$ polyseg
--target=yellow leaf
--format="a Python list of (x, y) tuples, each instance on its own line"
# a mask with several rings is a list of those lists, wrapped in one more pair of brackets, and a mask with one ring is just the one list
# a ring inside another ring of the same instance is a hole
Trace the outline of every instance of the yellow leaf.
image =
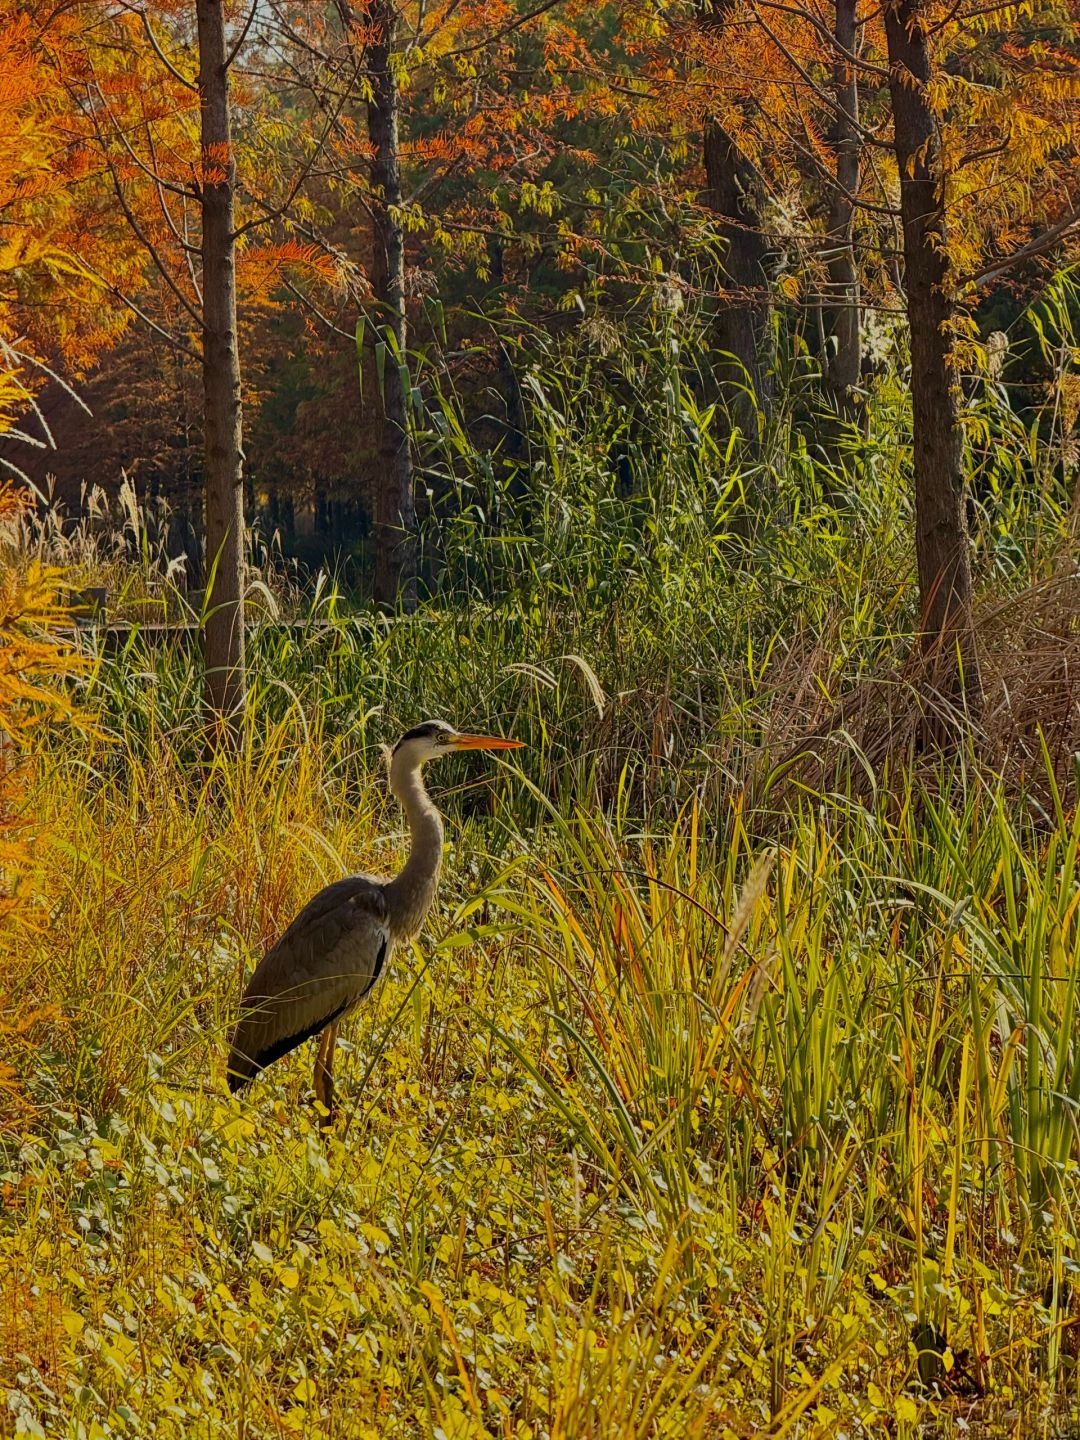
[(919, 1412), (918, 1407), (914, 1401), (906, 1396), (897, 1396), (895, 1402), (895, 1413), (897, 1421), (913, 1423), (917, 1421)]

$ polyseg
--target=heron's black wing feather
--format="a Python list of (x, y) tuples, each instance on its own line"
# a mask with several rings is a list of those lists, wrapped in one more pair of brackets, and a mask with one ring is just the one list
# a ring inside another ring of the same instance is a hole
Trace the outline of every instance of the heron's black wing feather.
[(383, 967), (389, 946), (385, 892), (381, 883), (367, 876), (349, 876), (324, 888), (308, 903), (258, 965), (244, 993), (240, 1018), (233, 1034), (229, 1067), (229, 1085), (234, 1091), (268, 1065), (348, 1011), (371, 988)]
[(247, 1061), (247, 1057), (238, 1056), (235, 1042), (228, 1072), (229, 1091), (235, 1092), (263, 1069), (326, 1028), (341, 1016), (348, 1007), (348, 1001), (344, 1001), (333, 1011), (327, 1015), (321, 1016), (297, 1033), (276, 1038), (256, 1055), (250, 1058), (246, 1072), (239, 1062)]

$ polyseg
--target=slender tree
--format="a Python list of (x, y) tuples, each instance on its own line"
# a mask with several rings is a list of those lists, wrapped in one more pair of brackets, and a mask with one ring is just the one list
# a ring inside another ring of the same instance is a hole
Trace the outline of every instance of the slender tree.
[[(488, 0), (446, 0), (427, 6), (386, 0), (335, 0), (321, 8), (286, 0), (266, 0), (288, 61), (288, 81), (328, 118), (330, 134), (327, 159), (305, 187), (305, 196), (336, 207), (356, 263), (367, 275), (361, 295), (365, 403), (376, 407), (376, 460), (369, 470), (366, 496), (373, 524), (373, 596), (383, 603), (415, 603), (419, 554), (414, 458), (409, 431), (409, 309), (407, 241), (424, 259), (413, 271), (421, 289), (430, 278), (434, 261), (451, 253), (458, 268), (469, 262), (483, 275), (493, 239), (513, 243), (513, 196), (535, 216), (550, 217), (560, 197), (535, 179), (561, 150), (557, 128), (584, 109), (584, 81), (571, 88), (556, 72), (560, 63), (582, 67), (584, 53), (577, 33), (553, 19), (550, 0), (522, 10)], [(574, 240), (563, 225), (557, 239), (568, 251)], [(527, 95), (514, 90), (527, 77)]]
[[(206, 594), (202, 635), (205, 672), (205, 705), (211, 729), (235, 738), (245, 696), (243, 403), (238, 324), (238, 289), (264, 307), (292, 269), (319, 269), (325, 257), (295, 243), (253, 245), (248, 231), (273, 222), (287, 206), (296, 179), (275, 172), (259, 179), (285, 192), (285, 200), (251, 196), (253, 213), (240, 222), (236, 216), (237, 155), (230, 104), (230, 78), (243, 52), (252, 45), (261, 3), (252, 0), (233, 21), (227, 0), (196, 0), (194, 7), (171, 0), (152, 13), (150, 6), (88, 2), (81, 10), (96, 23), (81, 25), (79, 56), (64, 69), (66, 90), (79, 107), (82, 144), (94, 147), (111, 187), (115, 211), (123, 217), (141, 259), (141, 277), (122, 286), (86, 251), (79, 252), (79, 262), (94, 273), (108, 293), (201, 374)], [(245, 118), (248, 128), (256, 129), (257, 107), (251, 104)]]
[(860, 281), (854, 245), (854, 230), (861, 180), (863, 140), (859, 133), (859, 97), (858, 74), (855, 61), (859, 48), (859, 27), (857, 21), (857, 0), (835, 0), (833, 33), (836, 47), (832, 68), (834, 114), (830, 137), (834, 158), (834, 172), (830, 190), (826, 264), (828, 279), (826, 314), (827, 352), (825, 362), (826, 393), (832, 413), (827, 420), (827, 442), (834, 464), (840, 463), (839, 443), (843, 430), (857, 416), (861, 363)]
[[(756, 409), (768, 409), (767, 354), (770, 296), (766, 267), (767, 247), (760, 210), (763, 191), (762, 176), (732, 131), (723, 124), (714, 106), (706, 109), (703, 122), (702, 153), (706, 178), (705, 202), (716, 217), (724, 249), (715, 335), (718, 380), (735, 384), (733, 407), (745, 433), (754, 441), (757, 437)], [(718, 43), (735, 10), (735, 0), (703, 0), (699, 22), (713, 45)], [(757, 406), (741, 387), (749, 385)]]
[(981, 683), (973, 623), (970, 545), (965, 513), (965, 487), (958, 385), (952, 350), (956, 319), (948, 257), (941, 141), (929, 94), (932, 71), (922, 0), (887, 0), (884, 14), (903, 238), (904, 284), (910, 338), (917, 565), (922, 612), (922, 648), (939, 658), (938, 684), (946, 698), (976, 714), (981, 709)]
[(208, 583), (202, 638), (208, 727), (216, 734), (235, 736), (245, 691), (242, 413), (236, 295), (235, 157), (230, 120), (229, 71), (255, 10), (228, 44), (225, 0), (196, 0), (193, 33), (188, 14), (170, 4), (155, 21), (141, 6), (86, 5), (97, 24), (84, 26), (80, 58), (65, 71), (68, 91), (81, 107), (84, 143), (94, 145), (110, 180), (117, 211), (122, 215), (142, 256), (143, 279), (122, 289), (99, 266), (95, 272), (108, 292), (202, 373), (204, 521)]
[(391, 603), (398, 599), (409, 609), (416, 601), (418, 547), (413, 470), (409, 442), (407, 376), (407, 326), (405, 276), (405, 237), (402, 213), (400, 99), (393, 61), (398, 12), (393, 0), (373, 0), (368, 15), (370, 38), (366, 53), (370, 92), (367, 108), (367, 129), (371, 145), (370, 204), (372, 216), (372, 254), (371, 279), (377, 317), (370, 344), (382, 349), (380, 396), (382, 420), (374, 501), (375, 543), (374, 597), (380, 602)]
[[(364, 325), (365, 387), (379, 406), (378, 455), (368, 489), (374, 548), (373, 597), (382, 604), (415, 605), (419, 551), (408, 411), (408, 329), (406, 299), (406, 247), (402, 187), (401, 103), (396, 42), (401, 15), (395, 0), (368, 0), (355, 11), (348, 0), (334, 0), (331, 8), (342, 28), (337, 42), (344, 50), (348, 63), (342, 67), (317, 15), (304, 15), (288, 2), (275, 6), (275, 14), (288, 40), (299, 47), (309, 87), (324, 109), (332, 108), (331, 127), (339, 153), (347, 152), (342, 171), (350, 177), (356, 159), (351, 128), (341, 117), (355, 88), (364, 97), (368, 143), (368, 184), (363, 201), (370, 216), (370, 322)], [(338, 97), (328, 106), (326, 88)]]
[(204, 653), (207, 704), (212, 715), (234, 722), (243, 708), (245, 681), (243, 457), (241, 381), (237, 326), (234, 194), (236, 175), (229, 106), (229, 68), (223, 0), (197, 0), (199, 63), (198, 79), (202, 164), (198, 188), (201, 211), (202, 310), (202, 357), (205, 457), (205, 524), (209, 585), (205, 600)]

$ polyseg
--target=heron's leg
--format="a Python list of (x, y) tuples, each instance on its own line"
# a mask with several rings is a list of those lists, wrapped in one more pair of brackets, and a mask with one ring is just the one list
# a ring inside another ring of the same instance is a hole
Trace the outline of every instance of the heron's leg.
[(320, 1118), (320, 1128), (327, 1129), (332, 1128), (334, 1109), (333, 1056), (337, 1033), (337, 1024), (330, 1024), (322, 1033), (319, 1043), (314, 1074), (314, 1086), (316, 1097), (327, 1113)]

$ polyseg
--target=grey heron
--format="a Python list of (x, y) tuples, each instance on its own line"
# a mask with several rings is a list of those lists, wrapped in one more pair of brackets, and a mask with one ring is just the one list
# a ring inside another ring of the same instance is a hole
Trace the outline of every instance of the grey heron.
[(462, 733), (442, 721), (427, 721), (406, 732), (392, 751), (389, 768), (389, 788), (404, 809), (411, 833), (411, 851), (401, 873), (387, 882), (364, 874), (345, 877), (326, 886), (311, 899), (260, 962), (247, 985), (232, 1036), (227, 1085), (234, 1093), (269, 1065), (313, 1036), (320, 1036), (314, 1072), (314, 1092), (326, 1112), (323, 1123), (329, 1124), (334, 1111), (333, 1056), (339, 1023), (369, 994), (383, 973), (395, 946), (417, 936), (435, 898), (443, 852), (443, 822), (425, 787), (422, 775), (424, 763), (458, 751), (517, 749), (523, 742), (494, 736)]

